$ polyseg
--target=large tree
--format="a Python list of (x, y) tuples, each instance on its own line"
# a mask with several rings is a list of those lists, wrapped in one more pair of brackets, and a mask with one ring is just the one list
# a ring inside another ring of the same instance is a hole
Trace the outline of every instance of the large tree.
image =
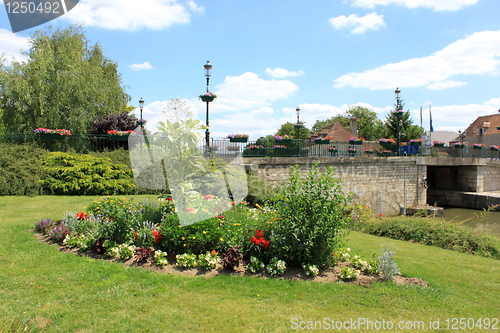
[[(410, 117), (409, 110), (400, 117), (401, 124), (400, 129), (400, 133), (405, 134), (401, 136), (401, 142), (408, 142), (412, 139), (419, 139), (423, 133), (423, 129), (417, 125), (413, 125), (413, 121)], [(399, 107), (395, 104), (395, 109), (388, 114), (387, 113), (385, 124), (385, 136), (396, 140), (397, 134), (397, 118), (394, 114), (394, 112)], [(404, 109), (404, 104), (401, 99), (399, 109), (402, 110)]]
[[(276, 134), (281, 136), (285, 135), (289, 135), (294, 137), (295, 139), (297, 136), (297, 130), (292, 123), (288, 122), (284, 124), (283, 124), (277, 132)], [(306, 139), (306, 138), (311, 132), (309, 129), (304, 126), (303, 127), (299, 129), (299, 138), (302, 139)]]
[(384, 125), (382, 121), (377, 118), (377, 114), (373, 110), (359, 106), (350, 106), (344, 115), (336, 115), (336, 116), (323, 121), (317, 120), (313, 127), (313, 131), (316, 132), (324, 126), (332, 123), (338, 120), (342, 126), (349, 130), (350, 130), (350, 119), (354, 117), (356, 119), (359, 136), (368, 141), (372, 141), (377, 140), (384, 135)]
[(90, 46), (81, 27), (72, 25), (67, 28), (53, 31), (51, 27), (37, 31), (31, 36), (29, 51), (22, 52), (28, 57), (27, 63), (13, 61), (9, 67), (0, 62), (0, 108), (4, 109), (3, 120), (8, 132), (31, 132), (38, 127), (70, 129), (73, 133), (86, 133), (96, 116), (103, 116), (124, 111), (130, 98), (122, 86), (121, 77), (117, 70), (117, 64), (104, 56), (100, 44)]

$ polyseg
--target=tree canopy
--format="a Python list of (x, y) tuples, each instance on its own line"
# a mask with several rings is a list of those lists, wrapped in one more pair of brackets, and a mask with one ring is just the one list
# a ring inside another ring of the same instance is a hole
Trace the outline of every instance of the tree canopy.
[(317, 120), (312, 130), (315, 132), (319, 131), (322, 127), (337, 121), (348, 130), (350, 130), (350, 119), (354, 117), (357, 122), (358, 136), (363, 138), (368, 141), (372, 141), (377, 140), (383, 136), (384, 136), (384, 123), (377, 118), (377, 114), (373, 110), (359, 106), (350, 106), (343, 116), (340, 114), (326, 120), (322, 121)]
[[(402, 124), (400, 128), (400, 132), (404, 134), (401, 138), (401, 142), (408, 142), (412, 139), (419, 139), (423, 133), (423, 129), (417, 125), (413, 125), (413, 121), (410, 117), (409, 110), (400, 117)], [(385, 123), (385, 127), (386, 137), (396, 139), (397, 135), (397, 118), (393, 112), (397, 110), (399, 106), (395, 105), (395, 109), (387, 114)], [(404, 109), (404, 102), (400, 101), (399, 109), (402, 110)]]
[[(289, 135), (294, 137), (295, 139), (297, 136), (297, 130), (292, 123), (288, 122), (284, 124), (283, 124), (277, 132), (276, 134), (281, 136), (285, 135)], [(303, 127), (299, 129), (299, 138), (302, 139), (306, 139), (306, 138), (311, 132), (309, 129), (304, 126)]]
[(31, 37), (29, 50), (22, 53), (28, 57), (27, 62), (13, 62), (8, 67), (0, 60), (0, 106), (3, 110), (3, 121), (8, 132), (30, 132), (39, 127), (68, 129), (75, 133), (86, 133), (96, 116), (102, 116), (125, 111), (130, 98), (122, 86), (121, 77), (117, 70), (117, 63), (104, 56), (101, 47), (98, 43), (90, 47), (81, 27), (72, 25), (65, 29), (58, 28), (54, 33), (51, 27), (36, 31)]

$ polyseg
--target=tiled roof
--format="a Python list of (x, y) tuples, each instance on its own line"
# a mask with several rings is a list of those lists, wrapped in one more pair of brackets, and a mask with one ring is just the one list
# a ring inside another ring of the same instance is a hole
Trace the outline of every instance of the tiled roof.
[(486, 127), (482, 135), (489, 135), (500, 134), (500, 130), (497, 129), (497, 126), (500, 127), (500, 114), (493, 114), (495, 115), (480, 116), (467, 128), (465, 132), (467, 137), (475, 137), (478, 133), (478, 129), (484, 128), (484, 123), (490, 122), (490, 127), (486, 129)]
[(317, 137), (321, 137), (323, 138), (329, 136), (332, 138), (332, 141), (348, 141), (348, 139), (354, 135), (350, 132), (341, 125), (340, 122), (336, 121), (323, 127), (317, 132), (308, 136), (308, 138), (313, 139)]

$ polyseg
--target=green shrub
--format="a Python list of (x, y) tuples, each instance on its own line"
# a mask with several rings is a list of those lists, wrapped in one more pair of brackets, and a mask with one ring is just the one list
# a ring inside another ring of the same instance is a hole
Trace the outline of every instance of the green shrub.
[(296, 267), (301, 267), (305, 264), (313, 264), (319, 266), (332, 266), (334, 259), (333, 254), (336, 249), (341, 246), (344, 239), (347, 234), (347, 226), (351, 216), (345, 213), (344, 209), (350, 201), (350, 197), (345, 197), (342, 192), (341, 180), (334, 177), (333, 168), (329, 167), (324, 173), (320, 173), (316, 164), (304, 178), (300, 178), (300, 171), (298, 167), (293, 167), (281, 193), (277, 197), (277, 201), (274, 206), (279, 218), (272, 223), (272, 233), (270, 237), (270, 248), (273, 255)]
[(393, 218), (375, 219), (366, 221), (357, 225), (357, 229), (363, 232), (378, 236), (388, 237), (394, 239), (410, 241), (476, 255), (498, 259), (500, 259), (500, 239), (488, 232), (482, 232), (438, 218), (406, 217), (397, 217)]
[(47, 154), (41, 159), (41, 163), (45, 170), (46, 175), (41, 182), (43, 187), (54, 194), (69, 195), (103, 195), (115, 193), (126, 194), (134, 193), (136, 187), (133, 178), (132, 171), (124, 165), (112, 165), (110, 158), (101, 158), (88, 155), (81, 155), (59, 152), (53, 152)]
[(45, 176), (45, 172), (38, 161), (41, 157), (45, 155), (46, 151), (33, 144), (25, 144), (21, 145), (4, 143), (0, 143), (0, 195), (4, 196), (9, 195), (35, 195), (42, 194), (42, 186), (41, 181)]

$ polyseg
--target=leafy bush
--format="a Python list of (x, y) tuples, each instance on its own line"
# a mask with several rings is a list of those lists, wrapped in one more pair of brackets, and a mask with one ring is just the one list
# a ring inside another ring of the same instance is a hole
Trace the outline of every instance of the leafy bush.
[(21, 145), (4, 143), (0, 143), (0, 195), (4, 196), (9, 195), (34, 195), (43, 194), (41, 180), (45, 178), (45, 172), (38, 161), (42, 157), (46, 154), (45, 150), (39, 148), (33, 144), (25, 144)]
[(151, 257), (152, 253), (152, 250), (149, 248), (145, 247), (141, 247), (137, 249), (135, 253), (136, 258), (136, 262), (143, 263), (147, 263)]
[(347, 233), (347, 226), (351, 217), (343, 211), (351, 199), (343, 195), (339, 179), (334, 178), (333, 168), (329, 167), (325, 173), (320, 173), (316, 164), (304, 178), (300, 177), (299, 167), (293, 167), (290, 173), (288, 182), (285, 183), (282, 192), (277, 197), (277, 201), (274, 206), (279, 218), (272, 223), (272, 232), (270, 236), (270, 249), (274, 256), (283, 260), (296, 267), (300, 267), (304, 264), (313, 264), (319, 266), (332, 266), (334, 259), (332, 254), (342, 243)]
[(90, 128), (90, 133), (95, 134), (106, 134), (108, 130), (124, 131), (133, 130), (137, 127), (136, 123), (137, 119), (134, 115), (130, 114), (127, 112), (121, 112), (123, 113), (104, 115), (106, 116), (96, 116)]
[(41, 163), (44, 168), (46, 175), (41, 182), (42, 186), (53, 194), (68, 195), (99, 195), (115, 193), (129, 194), (134, 193), (136, 187), (133, 178), (132, 171), (123, 165), (113, 165), (109, 158), (100, 158), (87, 155), (81, 155), (59, 152), (53, 152), (47, 154), (41, 159)]
[(220, 227), (220, 223), (218, 218), (211, 218), (204, 221), (187, 226), (181, 227), (178, 217), (174, 214), (165, 214), (160, 227), (160, 232), (162, 236), (161, 244), (160, 248), (165, 251), (176, 253), (184, 253), (187, 249), (196, 254), (204, 253), (208, 251), (218, 250), (223, 239), (223, 233)]
[(457, 251), (496, 259), (500, 259), (500, 239), (488, 232), (482, 232), (438, 218), (426, 218), (397, 217), (393, 218), (375, 219), (366, 221), (357, 225), (357, 229), (363, 232), (378, 236), (386, 237), (394, 239), (410, 241)]

